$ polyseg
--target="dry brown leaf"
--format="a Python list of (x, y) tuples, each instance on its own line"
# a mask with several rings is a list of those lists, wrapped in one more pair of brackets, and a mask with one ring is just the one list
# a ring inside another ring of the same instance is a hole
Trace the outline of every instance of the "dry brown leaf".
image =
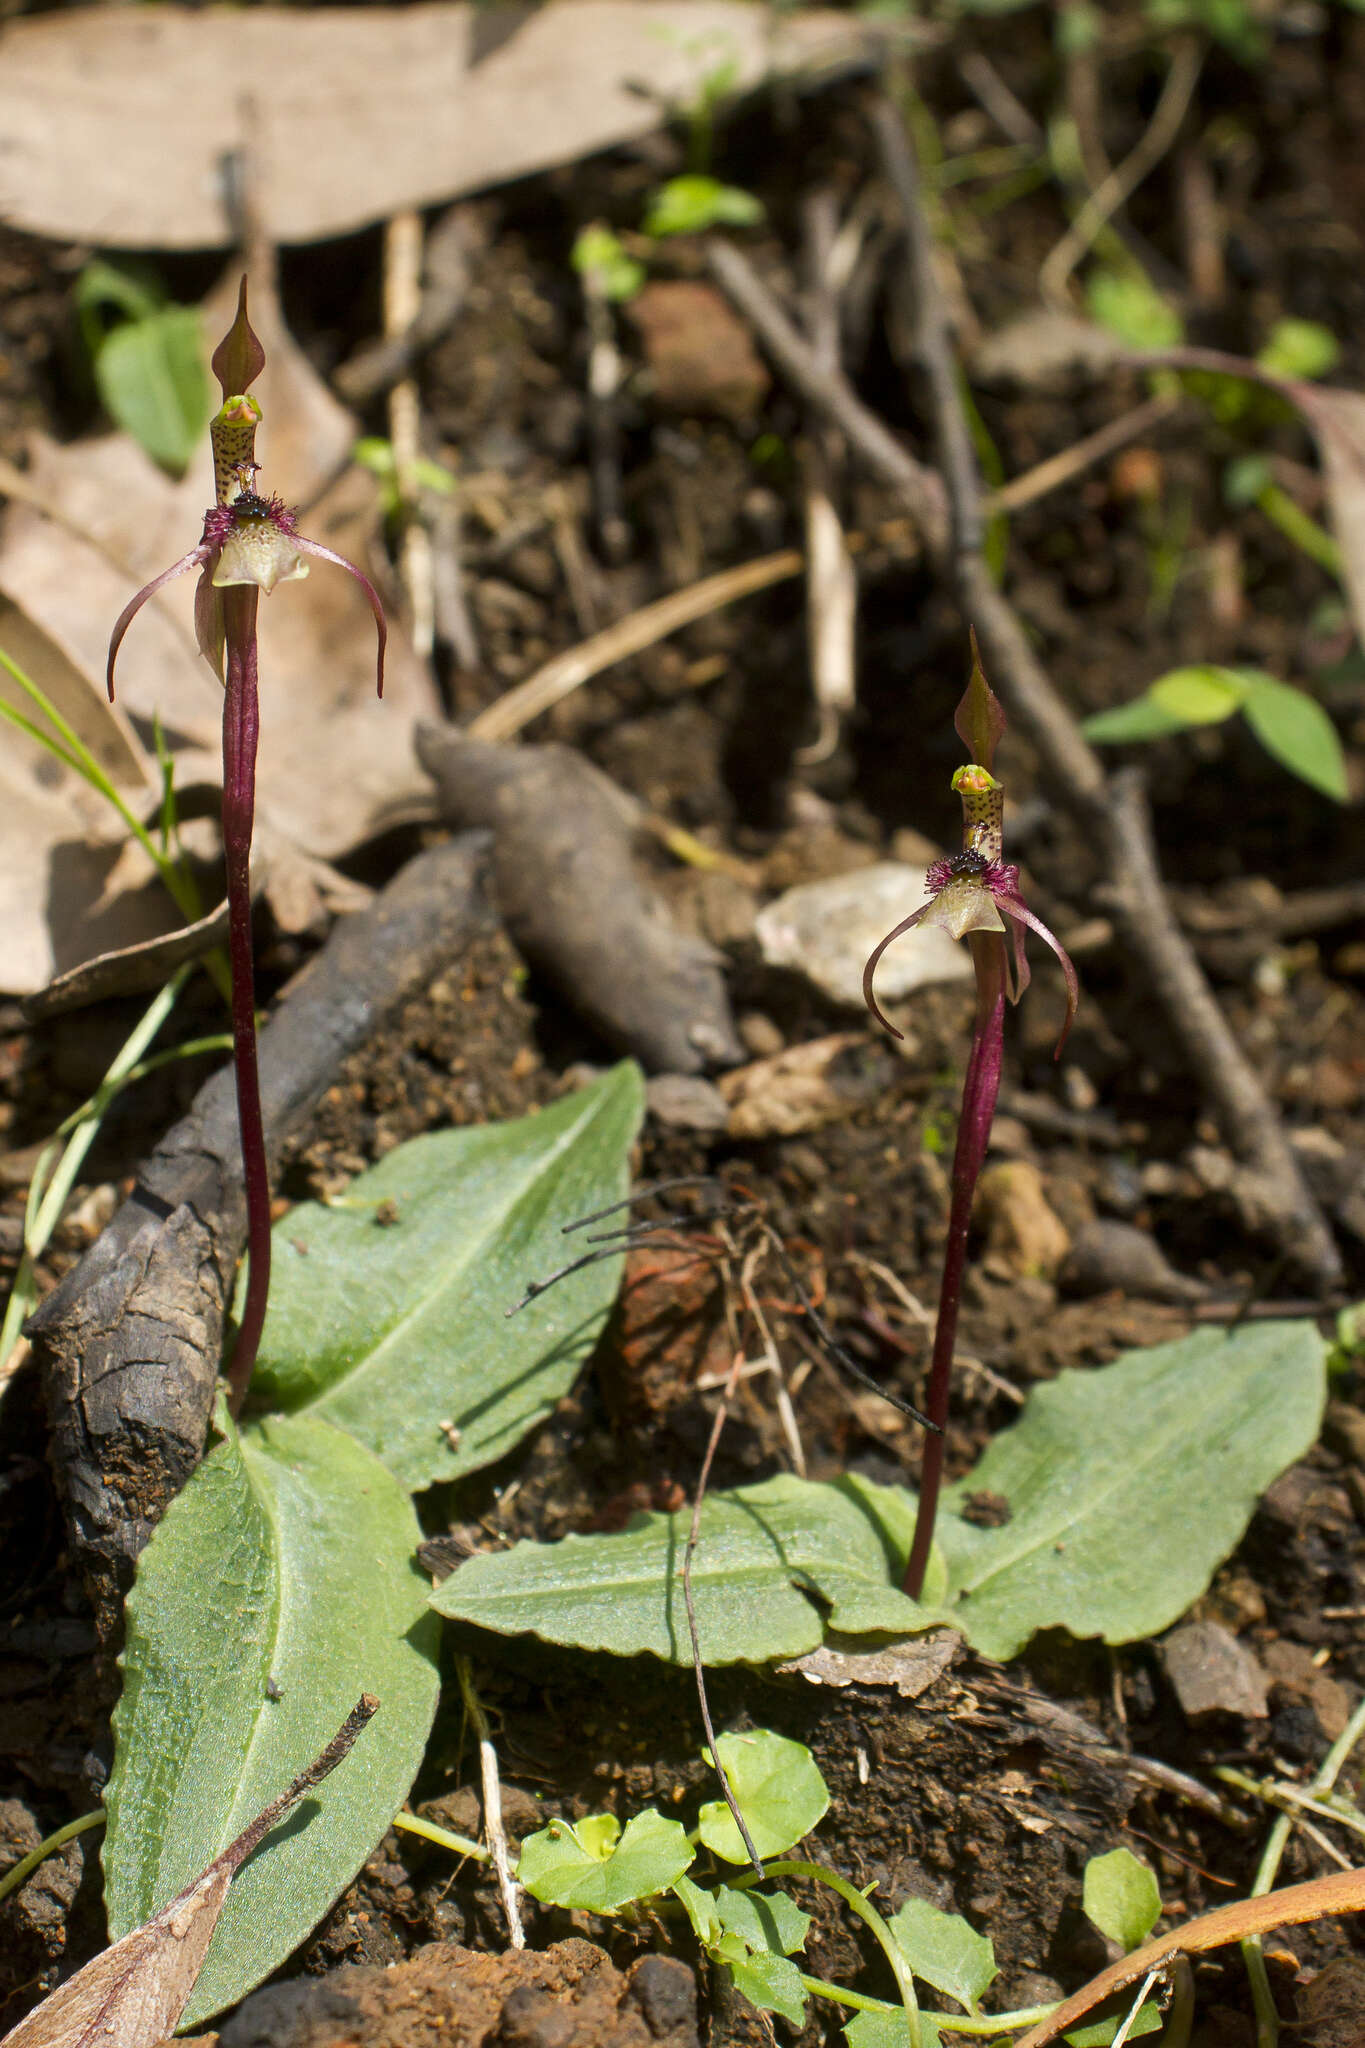
[(151, 2048), (173, 2032), (192, 1992), (233, 1877), (278, 1820), (340, 1763), (380, 1703), (365, 1694), (327, 1747), (203, 1872), (158, 1914), (89, 1963), (36, 2008), (5, 2037), (3, 2048)]
[(223, 159), (243, 144), (242, 94), (249, 93), (262, 227), (278, 243), (304, 242), (348, 233), (373, 221), (605, 149), (659, 125), (666, 103), (693, 105), (709, 71), (733, 64), (736, 89), (750, 88), (771, 70), (846, 59), (872, 45), (868, 30), (830, 10), (783, 20), (745, 0), (554, 0), (538, 8), (444, 4), (346, 9), (257, 7), (246, 21), (234, 10), (90, 8), (10, 22), (0, 32), (0, 131), (6, 142), (0, 206), (12, 227), (108, 247), (226, 247), (235, 240), (224, 201)]

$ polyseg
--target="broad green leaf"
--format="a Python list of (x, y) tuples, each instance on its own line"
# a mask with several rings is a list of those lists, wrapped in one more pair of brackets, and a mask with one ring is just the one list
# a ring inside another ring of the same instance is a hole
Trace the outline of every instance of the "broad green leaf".
[[(723, 1957), (738, 1989), (755, 2007), (777, 2013), (795, 2027), (802, 2026), (805, 2017), (806, 1995), (798, 1968), (784, 1957), (765, 1952), (755, 1953), (746, 1949), (735, 1937), (729, 1937), (716, 1952)], [(739, 1954), (728, 1954), (727, 1949), (733, 1940)]]
[[(907, 2021), (902, 2011), (879, 2012), (864, 2011), (855, 2015), (842, 2030), (851, 2048), (907, 2048)], [(931, 2017), (922, 2011), (919, 2016), (920, 2048), (940, 2048), (941, 2036)]]
[(235, 2002), (279, 1965), (320, 1919), (369, 1855), (412, 1785), (434, 1714), (438, 1683), (425, 1584), (412, 1559), (420, 1533), (408, 1496), (374, 1457), (340, 1431), (319, 1420), (272, 1418), (239, 1434), (223, 1416), (224, 1437), (175, 1500), (142, 1556), (128, 1606), (123, 1695), (114, 1717), (116, 1747), (104, 1857), (110, 1938), (119, 1939), (171, 1900), (327, 1742), (362, 1691), (377, 1695), (381, 1708), (364, 1742), (244, 1867), (231, 1889), (183, 2024), (194, 2025)]
[(1081, 729), (1089, 740), (1103, 744), (1124, 744), (1144, 742), (1165, 737), (1186, 729), (1186, 721), (1161, 707), (1148, 691), (1131, 702), (1093, 715), (1084, 720)]
[(102, 401), (113, 420), (136, 440), (152, 458), (177, 475), (183, 474), (199, 447), (208, 425), (211, 407), (209, 379), (198, 310), (186, 307), (166, 306), (113, 328), (98, 345), (94, 360), (95, 379)]
[(925, 1900), (913, 1897), (889, 1920), (890, 1929), (916, 1976), (971, 2011), (975, 2009), (982, 1995), (998, 1973), (990, 1938), (978, 1934), (963, 1917), (940, 1910)]
[(639, 1900), (650, 1898), (675, 1886), (694, 1859), (694, 1851), (681, 1824), (649, 1809), (632, 1818), (609, 1855), (598, 1854), (599, 1844), (584, 1844), (567, 1823), (556, 1821), (523, 1842), (517, 1872), (519, 1882), (541, 1902), (610, 1915)]
[[(944, 1618), (941, 1612), (916, 1605), (897, 1589), (914, 1513), (909, 1495), (851, 1478), (824, 1485), (784, 1476), (707, 1498), (691, 1573), (702, 1656), (707, 1666), (742, 1661), (757, 1663), (801, 1654), (822, 1642), (823, 1624), (842, 1633), (914, 1630)], [(431, 1596), (437, 1612), (504, 1634), (532, 1633), (563, 1644), (628, 1656), (646, 1651), (677, 1664), (692, 1661), (680, 1571), (692, 1516), (686, 1512), (638, 1514), (621, 1534), (570, 1536), (554, 1544), (518, 1543), (509, 1550), (476, 1556), (458, 1568)]]
[(642, 1114), (640, 1070), (626, 1061), (588, 1087), (523, 1120), (429, 1134), (400, 1147), (352, 1183), (340, 1203), (297, 1206), (276, 1229), (270, 1302), (252, 1392), (254, 1401), (332, 1421), (374, 1452), (410, 1491), (477, 1469), (504, 1454), (552, 1411), (594, 1346), (617, 1289), (621, 1260), (608, 1257), (561, 1281), (508, 1317), (527, 1288), (593, 1247), (562, 1227), (625, 1196), (628, 1183), (627, 1153)]
[[(761, 1858), (782, 1855), (816, 1826), (829, 1807), (829, 1791), (808, 1747), (766, 1729), (747, 1734), (726, 1733), (716, 1739), (721, 1762)], [(713, 1853), (732, 1863), (747, 1863), (749, 1855), (727, 1803), (723, 1799), (702, 1805), (699, 1820), (699, 1837)]]
[(1251, 728), (1267, 751), (1279, 762), (1311, 786), (1337, 801), (1346, 802), (1349, 793), (1344, 755), (1335, 727), (1320, 703), (1304, 692), (1260, 672), (1248, 672), (1243, 711)]
[(1105, 1938), (1117, 1942), (1127, 1954), (1147, 1940), (1161, 1912), (1160, 1890), (1153, 1870), (1122, 1845), (1111, 1852), (1087, 1860), (1083, 1882), (1083, 1912)]
[(738, 1936), (753, 1950), (789, 1956), (803, 1948), (812, 1919), (782, 1891), (769, 1894), (720, 1886), (714, 1895), (714, 1908), (725, 1931)]
[(1186, 726), (1221, 722), (1238, 709), (1246, 693), (1240, 672), (1210, 665), (1193, 665), (1172, 671), (1158, 679), (1150, 686), (1148, 694), (1157, 707)]
[[(1032, 1391), (1019, 1422), (996, 1438), (969, 1476), (947, 1489), (937, 1534), (948, 1564), (952, 1617), (980, 1653), (1001, 1660), (1014, 1656), (1037, 1628), (1063, 1626), (1076, 1637), (1099, 1636), (1111, 1644), (1143, 1639), (1169, 1625), (1187, 1608), (1240, 1538), (1260, 1493), (1316, 1440), (1325, 1394), (1324, 1343), (1310, 1322), (1269, 1322), (1225, 1333), (1205, 1328), (1168, 1344), (1133, 1352), (1100, 1371), (1070, 1371)], [(978, 1490), (1000, 1495), (1010, 1504), (1010, 1521), (984, 1530), (956, 1517), (956, 1506)]]

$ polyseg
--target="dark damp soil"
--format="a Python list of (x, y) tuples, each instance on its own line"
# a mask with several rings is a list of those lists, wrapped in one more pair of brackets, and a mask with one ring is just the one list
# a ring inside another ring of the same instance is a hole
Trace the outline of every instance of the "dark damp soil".
[[(1078, 1906), (1086, 1857), (1124, 1842), (1155, 1867), (1170, 1926), (1249, 1890), (1271, 1812), (1233, 1826), (1133, 1758), (1212, 1784), (1216, 1768), (1310, 1775), (1365, 1689), (1365, 1366), (1343, 1359), (1322, 1443), (1277, 1483), (1195, 1613), (1236, 1633), (1270, 1677), (1266, 1716), (1183, 1716), (1154, 1643), (1106, 1649), (1046, 1635), (1005, 1671), (962, 1653), (918, 1697), (751, 1668), (712, 1674), (716, 1725), (772, 1727), (811, 1745), (834, 1794), (818, 1853), (892, 1911), (912, 1892), (965, 1914), (996, 1943), (1002, 2003), (1030, 2005), (1074, 1988), (1107, 1959)], [(1347, 750), (1354, 801), (1338, 807), (1282, 772), (1236, 720), (1144, 748), (1160, 853), (1186, 924), (1340, 1231), (1351, 1302), (1365, 1291), (1365, 942), (1349, 913), (1273, 935), (1264, 906), (1365, 875), (1365, 671), (1332, 580), (1256, 511), (1223, 502), (1227, 462), (1260, 451), (1305, 512), (1323, 512), (1308, 440), (1286, 414), (1227, 424), (1186, 413), (1011, 518), (1007, 589), (1072, 706), (1085, 713), (1127, 701), (1166, 669), (1209, 659), (1268, 669), (1318, 692)], [(480, 666), (439, 659), (451, 714), (465, 720), (555, 652), (661, 594), (801, 538), (803, 412), (776, 379), (736, 402), (695, 373), (680, 398), (629, 318), (618, 422), (625, 549), (606, 550), (591, 517), (584, 314), (567, 250), (591, 219), (633, 227), (645, 192), (684, 159), (666, 136), (472, 201), (473, 289), (419, 374), (427, 430), (464, 477), (463, 562)], [(964, 623), (930, 579), (894, 499), (846, 468), (838, 492), (859, 551), (859, 705), (834, 750), (816, 760), (798, 583), (717, 612), (580, 688), (531, 731), (578, 747), (653, 812), (700, 838), (719, 868), (644, 856), (675, 918), (721, 946), (743, 1040), (752, 1056), (863, 1025), (758, 955), (754, 905), (789, 884), (862, 867), (918, 836), (954, 843), (952, 711), (963, 675)], [(1145, 1231), (1205, 1306), (1108, 1282), (1081, 1294), (1022, 1257), (1006, 1226), (984, 1223), (964, 1303), (949, 1471), (965, 1471), (1032, 1382), (1185, 1332), (1197, 1315), (1283, 1294), (1270, 1248), (1245, 1216), (1217, 1129), (1096, 899), (1093, 853), (1010, 740), (1013, 842), (1036, 908), (1075, 948), (1086, 1000), (1059, 1069), (1060, 980), (1046, 965), (1010, 1023), (996, 1158), (1021, 1165), (1066, 1234), (1104, 1217)], [(1342, 7), (1272, 7), (1262, 60), (1211, 47), (1176, 147), (1137, 191), (1118, 226), (1160, 286), (1185, 304), (1190, 338), (1252, 354), (1287, 315), (1331, 328), (1343, 386), (1365, 381), (1359, 121), (1365, 113), (1365, 22)], [(970, 996), (958, 985), (923, 992), (901, 1056), (866, 1034), (852, 1106), (821, 1128), (747, 1142), (646, 1121), (639, 1177), (711, 1172), (754, 1199), (840, 1341), (868, 1373), (916, 1397), (929, 1341), (906, 1295), (933, 1309)], [(632, 1509), (690, 1497), (713, 1411), (693, 1384), (725, 1329), (713, 1268), (670, 1279), (639, 1257), (592, 1369), (547, 1425), (501, 1465), (421, 1502), (427, 1534), (502, 1541), (620, 1525)], [(1097, 100), (1038, 9), (954, 19), (916, 72), (923, 136), (970, 174), (941, 180), (944, 275), (965, 349), (1034, 302), (1036, 273), (1069, 217), (1056, 181), (1001, 168), (1002, 137), (965, 82), (976, 55), (1037, 119), (1069, 106), (1090, 152), (1120, 162), (1148, 124), (1165, 62), (1134, 9), (1107, 15)], [(338, 1080), (280, 1180), (284, 1200), (334, 1191), (366, 1163), (420, 1130), (515, 1115), (549, 1101), (609, 1054), (495, 934), (450, 967)], [(41, 1391), (22, 1367), (5, 1393), (0, 1519), (0, 1862), (97, 1802), (110, 1755), (94, 1635), (48, 1474)], [(495, 1729), (513, 1838), (553, 1815), (657, 1805), (690, 1821), (709, 1790), (692, 1674), (452, 1630)], [(718, 169), (768, 209), (749, 241), (767, 275), (795, 285), (803, 196), (831, 184), (847, 206), (876, 178), (861, 79), (742, 108), (720, 130)], [(409, 1836), (390, 1835), (288, 1972), (398, 1963), (434, 1940), (499, 1955), (507, 1939), (495, 1885)], [(75, 376), (69, 283), (81, 253), (0, 231), (0, 454), (19, 462), (31, 428), (71, 437), (98, 425), (93, 395)], [(37, 1148), (102, 1073), (134, 1014), (113, 1004), (29, 1030), (15, 1006), (0, 1014), (0, 1267), (13, 1273)], [(914, 1479), (920, 1439), (891, 1408), (832, 1375), (767, 1277), (809, 1473)], [(101, 1944), (96, 1835), (85, 1835), (0, 1911), (0, 2026)], [(973, 387), (992, 461), (1013, 478), (1142, 402), (1144, 381), (1125, 373), (1040, 384), (1023, 374)], [(887, 211), (877, 202), (846, 304), (846, 369), (867, 402), (919, 447), (924, 435)], [(324, 373), (376, 330), (379, 233), (281, 256), (285, 314)], [(204, 1078), (203, 1062), (165, 1068), (120, 1101), (39, 1274), (47, 1288), (91, 1240), (144, 1153)], [(460, 1832), (479, 1831), (478, 1768), (453, 1681), (412, 1801)], [(1324, 2047), (1365, 2035), (1312, 2029), (1311, 1977), (1365, 1941), (1360, 1920), (1277, 1936), (1269, 1967), (1283, 2015)], [(729, 1485), (789, 1468), (790, 1452), (762, 1380), (741, 1389), (712, 1478)], [(616, 1925), (528, 1906), (530, 1948), (588, 1936), (624, 1974), (653, 1952), (693, 1957), (673, 1924)], [(810, 1973), (887, 1996), (891, 1983), (827, 1894), (808, 1889)], [(1255, 2040), (1241, 1965), (1224, 1953), (1199, 1966), (1199, 2041), (1230, 2048)], [(310, 950), (262, 921), (262, 978), (271, 996)], [(713, 2041), (760, 2039), (749, 2014), (702, 1986)], [(601, 2039), (627, 2041), (629, 1990), (603, 1975)], [(657, 249), (657, 277), (699, 280), (700, 250), (686, 237)], [(1295, 1831), (1280, 1882), (1330, 1868), (1321, 1845)], [(352, 863), (381, 883), (415, 844), (399, 834)], [(178, 258), (164, 274), (182, 296), (207, 284), (212, 266)], [(507, 2008), (469, 2040), (570, 2040), (511, 2027)], [(218, 1028), (208, 992), (183, 1006), (186, 1035)], [(799, 2039), (840, 2039), (829, 2007)], [(1216, 232), (1190, 195), (1217, 190)]]

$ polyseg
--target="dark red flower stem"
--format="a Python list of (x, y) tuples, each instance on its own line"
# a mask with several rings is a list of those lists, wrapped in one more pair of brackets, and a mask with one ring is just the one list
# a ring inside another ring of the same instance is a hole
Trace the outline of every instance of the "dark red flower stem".
[(265, 1315), (269, 1287), (271, 1254), (270, 1192), (258, 1076), (250, 874), (259, 718), (257, 650), (258, 588), (234, 585), (223, 590), (226, 668), (224, 710), (222, 827), (226, 868), (235, 1075), (247, 1216), (248, 1282), (246, 1300), (229, 1370), (229, 1405), (234, 1418), (240, 1413), (254, 1366)]
[(1006, 996), (1006, 940), (998, 934), (979, 932), (968, 935), (977, 978), (977, 1008), (953, 1163), (951, 1205), (933, 1353), (924, 1410), (937, 1432), (925, 1436), (915, 1528), (902, 1588), (909, 1597), (919, 1600), (930, 1558), (942, 1480), (953, 1356), (975, 1188), (986, 1155), (1000, 1081), (1003, 1052), (1003, 1021)]

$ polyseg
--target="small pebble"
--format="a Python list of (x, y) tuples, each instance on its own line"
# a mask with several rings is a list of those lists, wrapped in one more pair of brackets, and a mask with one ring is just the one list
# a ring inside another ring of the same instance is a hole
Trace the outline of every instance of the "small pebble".
[(1267, 1680), (1256, 1658), (1227, 1630), (1214, 1622), (1189, 1622), (1177, 1628), (1159, 1647), (1166, 1674), (1187, 1721), (1196, 1721), (1218, 1711), (1255, 1719), (1267, 1718)]
[(1075, 1295), (1096, 1295), (1115, 1290), (1157, 1301), (1182, 1302), (1205, 1298), (1209, 1290), (1202, 1283), (1176, 1272), (1153, 1239), (1133, 1225), (1113, 1219), (1097, 1219), (1084, 1225), (1077, 1233), (1060, 1274), (1062, 1284)]
[(661, 1123), (672, 1128), (702, 1132), (717, 1132), (725, 1129), (729, 1116), (729, 1108), (724, 1098), (713, 1084), (699, 1077), (676, 1074), (660, 1074), (646, 1083), (645, 1096), (648, 1112)]

